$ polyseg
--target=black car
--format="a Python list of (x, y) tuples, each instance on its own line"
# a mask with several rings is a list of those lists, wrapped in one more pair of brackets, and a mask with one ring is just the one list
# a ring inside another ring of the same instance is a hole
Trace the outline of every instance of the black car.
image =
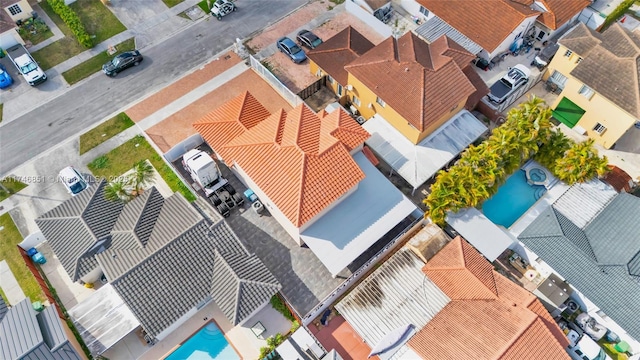
[(110, 61), (103, 65), (102, 69), (105, 74), (109, 76), (114, 76), (123, 70), (132, 66), (137, 66), (142, 60), (143, 62), (143, 57), (138, 50), (135, 50), (122, 53), (116, 56)]
[(310, 31), (306, 30), (301, 30), (297, 35), (297, 42), (303, 46), (304, 46), (310, 49), (314, 49), (321, 44), (324, 41)]

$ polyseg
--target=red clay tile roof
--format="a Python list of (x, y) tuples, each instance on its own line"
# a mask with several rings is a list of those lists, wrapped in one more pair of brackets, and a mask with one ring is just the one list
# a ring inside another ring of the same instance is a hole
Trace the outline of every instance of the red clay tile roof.
[(427, 263), (423, 269), (425, 273), (452, 301), (444, 308), (408, 342), (409, 346), (424, 359), (514, 359), (518, 358), (547, 359), (569, 359), (564, 349), (568, 344), (568, 340), (561, 331), (539, 301), (533, 295), (493, 270), (492, 265), (465, 241), (458, 237), (448, 244)]
[(602, 179), (615, 188), (616, 191), (621, 192), (631, 192), (631, 184), (634, 180), (625, 171), (614, 165), (609, 165), (610, 172)]
[[(240, 168), (255, 182), (294, 225), (300, 227), (359, 183), (365, 176), (350, 154), (351, 150), (362, 144), (369, 136), (347, 113), (340, 109), (320, 117), (303, 104), (291, 110), (288, 114), (282, 109), (263, 119), (264, 112), (251, 101), (243, 102), (252, 109), (236, 108), (239, 102), (237, 98), (208, 115), (194, 126), (207, 142), (229, 166), (234, 164)], [(224, 118), (246, 125), (221, 126)], [(248, 93), (246, 99), (253, 98)]]
[[(578, 14), (589, 5), (591, 4), (591, 0), (537, 0), (547, 9), (536, 20), (553, 30), (556, 30), (567, 22), (576, 15)], [(534, 4), (534, 0), (525, 0), (520, 2), (530, 6)]]
[(490, 53), (494, 51), (526, 18), (540, 14), (530, 9), (530, 7), (514, 1), (506, 0), (416, 0), (421, 5), (427, 9)]
[(398, 40), (390, 37), (345, 67), (348, 72), (360, 81), (418, 130), (423, 131), (447, 113), (462, 100), (474, 93), (476, 89), (462, 71), (461, 66), (473, 59), (473, 55), (469, 54), (453, 41), (444, 36), (428, 44), (409, 31)]
[(344, 67), (348, 64), (374, 47), (374, 44), (349, 25), (348, 27), (338, 33), (329, 39), (328, 39), (315, 49), (308, 52), (307, 56), (313, 61), (322, 69), (342, 85), (347, 86), (348, 74)]

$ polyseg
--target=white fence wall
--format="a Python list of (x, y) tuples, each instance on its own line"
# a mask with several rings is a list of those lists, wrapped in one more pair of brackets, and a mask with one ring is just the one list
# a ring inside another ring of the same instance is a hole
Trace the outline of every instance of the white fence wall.
[(385, 38), (391, 37), (392, 33), (392, 29), (381, 21), (351, 0), (345, 2), (346, 10), (361, 20), (366, 24), (371, 27), (375, 30)]
[(279, 92), (282, 97), (286, 100), (294, 107), (300, 105), (304, 101), (296, 94), (295, 94), (289, 89), (272, 73), (256, 59), (250, 55), (250, 63), (252, 68), (275, 89)]

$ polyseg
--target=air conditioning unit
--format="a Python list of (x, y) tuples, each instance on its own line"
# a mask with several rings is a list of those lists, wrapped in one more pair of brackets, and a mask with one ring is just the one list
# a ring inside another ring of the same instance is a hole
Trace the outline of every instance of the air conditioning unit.
[(353, 86), (349, 84), (348, 86), (347, 84), (345, 88), (349, 91), (352, 91), (353, 90)]
[(367, 107), (370, 109), (374, 108), (373, 107), (373, 104), (372, 103), (368, 103)]
[(359, 115), (358, 109), (353, 105), (350, 105), (349, 109), (352, 114), (357, 116), (358, 115)]

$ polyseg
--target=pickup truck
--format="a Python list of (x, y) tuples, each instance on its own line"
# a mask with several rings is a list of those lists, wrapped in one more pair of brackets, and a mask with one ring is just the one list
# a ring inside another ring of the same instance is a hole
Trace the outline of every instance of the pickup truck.
[(507, 73), (503, 77), (490, 87), (490, 92), (488, 95), (489, 100), (494, 103), (499, 104), (503, 103), (504, 101), (518, 89), (527, 83), (531, 74), (529, 69), (523, 65), (519, 64), (514, 67), (509, 69)]
[(6, 51), (8, 56), (21, 74), (30, 85), (33, 86), (40, 84), (47, 80), (47, 77), (44, 71), (42, 70), (23, 45), (20, 44), (10, 47)]

